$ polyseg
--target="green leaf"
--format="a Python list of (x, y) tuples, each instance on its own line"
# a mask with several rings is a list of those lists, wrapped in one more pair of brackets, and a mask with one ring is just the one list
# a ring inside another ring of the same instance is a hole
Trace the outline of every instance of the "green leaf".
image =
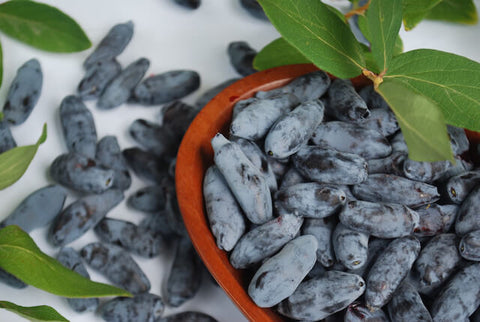
[[(365, 46), (366, 45), (361, 44), (363, 50), (366, 63), (366, 68), (371, 71), (378, 74), (382, 71), (378, 66), (369, 47)], [(370, 42), (371, 40), (369, 28), (366, 16), (362, 15), (358, 15), (358, 25), (360, 30), (367, 40)], [(403, 52), (403, 42), (400, 36), (397, 34), (392, 53), (393, 56), (397, 56)]]
[(441, 0), (403, 0), (403, 21), (405, 30), (410, 30), (414, 28), (420, 21), (424, 19), (426, 15), (430, 12), (430, 10), (440, 3)]
[(98, 297), (113, 296), (132, 296), (129, 292), (113, 286), (92, 281), (73, 271), (65, 267), (56, 260), (48, 256), (41, 251), (29, 235), (23, 231), (17, 226), (8, 226), (0, 230), (0, 267), (28, 284), (56, 295), (71, 298)]
[(395, 44), (402, 22), (402, 0), (371, 0), (368, 10), (366, 11), (366, 15), (369, 32), (372, 54), (375, 60), (382, 71), (388, 68), (390, 60), (392, 57)]
[(409, 158), (418, 161), (426, 161), (430, 162), (444, 160), (454, 161), (449, 138), (447, 134), (447, 130), (442, 113), (432, 101), (425, 97), (419, 94), (395, 79), (387, 79), (379, 85), (377, 90), (386, 101), (394, 112), (397, 118), (409, 150)]
[(68, 320), (61, 315), (53, 308), (46, 305), (29, 307), (21, 306), (15, 304), (7, 301), (0, 301), (0, 308), (2, 308), (17, 314), (31, 321), (38, 321), (61, 322), (68, 322)]
[(397, 56), (402, 53), (404, 49), (403, 42), (400, 36), (398, 34), (393, 48), (393, 57)]
[(366, 69), (373, 72), (377, 74), (381, 72), (381, 71), (376, 62), (369, 47), (365, 45), (361, 44), (364, 54), (366, 65)]
[(476, 24), (478, 21), (478, 16), (477, 11), (475, 5), (472, 0), (442, 0), (439, 4), (433, 7), (431, 11), (427, 13), (426, 17), (427, 19), (447, 21), (468, 24)]
[(435, 103), (441, 110), (447, 123), (456, 126), (476, 131), (480, 131), (480, 64), (465, 57), (441, 51), (425, 49), (420, 49), (403, 53), (393, 58), (391, 65), (384, 79), (394, 79), (410, 89), (427, 97)]
[(261, 50), (257, 54), (254, 59), (253, 64), (254, 68), (258, 70), (262, 70), (274, 67), (292, 64), (312, 63), (295, 48), (282, 38), (278, 38), (267, 45)]
[(287, 41), (307, 58), (320, 68), (340, 78), (349, 78), (359, 75), (364, 67), (365, 63), (361, 48), (347, 24), (328, 6), (317, 0), (259, 0), (267, 16), (283, 37)]
[(82, 28), (70, 17), (61, 11), (54, 7), (32, 1), (8, 1), (0, 4), (0, 30), (10, 36), (39, 49), (54, 52), (75, 52), (84, 50), (90, 47), (91, 43)]
[(0, 154), (0, 190), (1, 190), (11, 185), (21, 178), (21, 177), (25, 172), (33, 159), (40, 145), (45, 142), (47, 135), (47, 125), (44, 123), (42, 133), (36, 144), (32, 145), (16, 147)]

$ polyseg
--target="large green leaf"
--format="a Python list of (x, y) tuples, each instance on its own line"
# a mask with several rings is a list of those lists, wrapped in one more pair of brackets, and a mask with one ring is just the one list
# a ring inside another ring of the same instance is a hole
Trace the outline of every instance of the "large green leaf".
[(421, 49), (407, 52), (397, 56), (393, 59), (385, 79), (394, 79), (410, 89), (431, 99), (441, 110), (447, 123), (456, 126), (476, 131), (480, 131), (480, 64), (467, 58), (453, 54), (435, 50)]
[(8, 226), (0, 230), (0, 267), (28, 284), (56, 295), (71, 298), (100, 297), (111, 296), (132, 296), (129, 292), (113, 286), (92, 281), (73, 271), (67, 268), (54, 259), (48, 256), (41, 251), (29, 235), (23, 231), (17, 226)]
[(283, 37), (287, 41), (318, 67), (340, 78), (349, 78), (359, 75), (364, 67), (365, 63), (361, 48), (347, 24), (328, 6), (318, 0), (259, 0), (267, 16)]
[(47, 135), (47, 126), (44, 124), (41, 136), (36, 143), (32, 145), (16, 147), (0, 154), (0, 190), (1, 190), (15, 183), (24, 174), (35, 155), (40, 145), (45, 142)]
[(414, 28), (419, 22), (425, 18), (425, 17), (430, 11), (433, 8), (443, 0), (403, 0), (403, 20), (404, 26), (406, 30), (410, 30)]
[[(380, 73), (382, 70), (378, 66), (376, 61), (373, 56), (372, 52), (370, 48), (361, 44), (364, 51), (364, 55), (367, 69), (375, 73)], [(370, 42), (371, 37), (370, 36), (369, 25), (368, 27), (367, 19), (363, 14), (358, 17), (358, 25), (360, 30), (367, 40)], [(397, 56), (403, 52), (403, 42), (400, 36), (397, 34), (392, 53), (392, 56)]]
[(476, 24), (478, 21), (478, 16), (477, 11), (475, 5), (472, 0), (442, 0), (441, 2), (430, 10), (426, 16), (427, 19), (439, 20), (462, 23), (469, 24)]
[(278, 38), (267, 45), (261, 50), (257, 54), (254, 59), (253, 64), (254, 68), (258, 70), (262, 70), (274, 67), (292, 64), (312, 63), (295, 48), (282, 38)]
[(38, 321), (59, 322), (68, 322), (68, 320), (66, 319), (55, 310), (51, 307), (43, 305), (30, 307), (20, 306), (8, 301), (0, 301), (0, 308), (2, 308), (17, 314), (29, 320), (34, 322)]
[(69, 16), (54, 7), (44, 4), (31, 1), (8, 1), (0, 4), (0, 30), (10, 36), (37, 48), (48, 51), (57, 52), (73, 52), (85, 50), (92, 45), (82, 28)]
[(379, 85), (377, 90), (386, 101), (394, 112), (397, 118), (409, 150), (409, 158), (418, 161), (428, 161), (453, 160), (453, 155), (446, 127), (442, 113), (432, 101), (412, 90), (401, 82), (395, 79), (387, 79)]
[(402, 0), (371, 0), (369, 8), (366, 12), (366, 16), (369, 30), (374, 32), (369, 33), (372, 54), (379, 67), (382, 71), (387, 69), (390, 61), (392, 57), (395, 44), (402, 22)]

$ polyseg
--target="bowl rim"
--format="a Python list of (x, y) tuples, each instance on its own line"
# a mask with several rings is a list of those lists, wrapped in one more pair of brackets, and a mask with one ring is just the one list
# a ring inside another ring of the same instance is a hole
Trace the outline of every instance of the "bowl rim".
[[(178, 150), (175, 173), (175, 181), (178, 203), (187, 231), (198, 254), (214, 278), (249, 321), (283, 321), (286, 319), (269, 308), (260, 308), (251, 300), (246, 290), (249, 281), (243, 278), (242, 270), (237, 270), (230, 264), (227, 252), (218, 248), (207, 219), (203, 198), (203, 179), (205, 172), (209, 165), (213, 164), (213, 150), (209, 142), (218, 131), (227, 135), (233, 107), (239, 101), (251, 97), (258, 91), (274, 89), (282, 86), (299, 76), (318, 70), (313, 64), (297, 64), (277, 67), (254, 73), (235, 82), (216, 95), (198, 114), (190, 125), (185, 134)], [(362, 76), (355, 82), (367, 85), (366, 79)]]

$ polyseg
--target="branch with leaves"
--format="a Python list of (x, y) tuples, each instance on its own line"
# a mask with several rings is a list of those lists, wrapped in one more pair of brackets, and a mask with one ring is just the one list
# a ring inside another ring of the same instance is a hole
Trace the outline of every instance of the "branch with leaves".
[(317, 0), (259, 0), (267, 16), (282, 36), (265, 47), (255, 58), (254, 65), (259, 70), (281, 65), (311, 62), (321, 69), (339, 78), (352, 78), (362, 74), (371, 79), (377, 92), (387, 101), (397, 118), (409, 149), (409, 157), (414, 160), (423, 161), (454, 160), (447, 132), (446, 123), (474, 131), (480, 131), (480, 64), (462, 56), (436, 50), (420, 49), (402, 53), (399, 33), (402, 23), (409, 29), (425, 18), (460, 21), (466, 23), (476, 23), (478, 15), (471, 0), (452, 1), (444, 0), (371, 0), (366, 5), (357, 7), (359, 2), (354, 0), (353, 9), (362, 14), (358, 18), (358, 26), (370, 44), (370, 48), (357, 41), (344, 15), (336, 9)]

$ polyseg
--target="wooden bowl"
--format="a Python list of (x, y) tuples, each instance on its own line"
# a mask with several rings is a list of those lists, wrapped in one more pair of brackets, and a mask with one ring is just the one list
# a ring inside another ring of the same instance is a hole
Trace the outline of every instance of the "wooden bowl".
[[(284, 85), (299, 76), (316, 70), (316, 66), (309, 64), (278, 67), (253, 74), (238, 81), (225, 89), (210, 101), (199, 113), (191, 124), (184, 137), (178, 152), (176, 166), (176, 189), (179, 206), (187, 229), (194, 246), (208, 269), (219, 284), (250, 321), (281, 321), (285, 319), (270, 309), (264, 309), (257, 306), (250, 298), (246, 290), (250, 278), (241, 270), (237, 270), (231, 266), (227, 253), (217, 247), (215, 239), (210, 230), (203, 199), (203, 180), (206, 169), (213, 164), (213, 152), (210, 142), (214, 135), (219, 132), (227, 135), (231, 119), (233, 107), (236, 102), (251, 97), (258, 91), (270, 90)], [(368, 84), (368, 80), (362, 76), (351, 81), (357, 86)]]

